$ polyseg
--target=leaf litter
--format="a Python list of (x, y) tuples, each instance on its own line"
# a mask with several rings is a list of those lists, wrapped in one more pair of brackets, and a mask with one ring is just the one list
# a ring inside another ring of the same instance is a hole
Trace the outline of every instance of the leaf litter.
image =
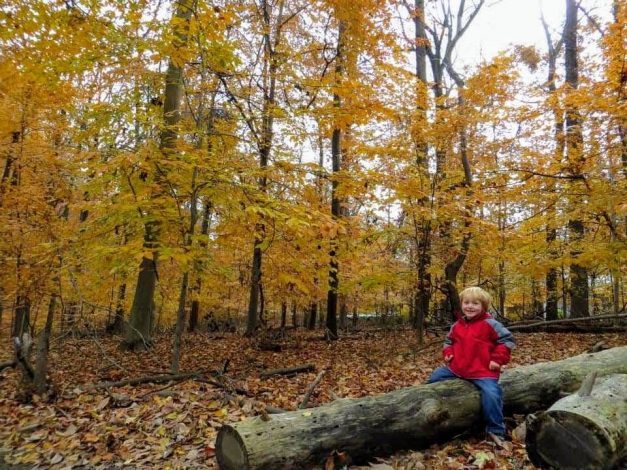
[[(257, 415), (265, 416), (267, 406), (289, 410), (297, 409), (317, 372), (324, 368), (328, 371), (310, 397), (309, 407), (319, 406), (338, 398), (354, 398), (385, 393), (403, 387), (422, 383), (441, 362), (440, 348), (436, 346), (419, 351), (412, 330), (363, 331), (342, 337), (332, 344), (322, 340), (319, 332), (294, 330), (286, 338), (281, 352), (260, 351), (255, 341), (235, 334), (215, 335), (196, 333), (185, 336), (181, 371), (210, 370), (221, 371), (228, 364), (224, 385), (219, 387), (221, 373), (215, 381), (189, 379), (167, 384), (142, 384), (105, 390), (92, 387), (95, 383), (166, 373), (169, 365), (161, 360), (169, 355), (171, 345), (169, 336), (156, 337), (153, 350), (133, 353), (118, 350), (119, 338), (104, 337), (95, 342), (88, 339), (63, 339), (51, 347), (49, 371), (57, 393), (53, 400), (34, 396), (32, 404), (18, 402), (19, 377), (16, 371), (5, 369), (0, 376), (0, 463), (28, 468), (70, 469), (82, 467), (100, 469), (135, 467), (148, 469), (217, 468), (215, 457), (215, 439), (221, 425)], [(373, 460), (369, 466), (349, 465), (350, 459), (339, 449), (332, 452), (322, 466), (329, 468), (412, 470), (431, 469), (532, 469), (524, 447), (524, 415), (508, 420), (510, 430), (517, 429), (503, 447), (469, 434), (417, 451), (406, 451)], [(609, 347), (625, 344), (625, 337), (618, 334), (517, 333), (518, 346), (509, 367), (561, 359), (582, 353), (600, 340)], [(316, 371), (289, 376), (259, 377), (262, 370), (289, 367), (308, 363), (316, 364)], [(0, 345), (0, 361), (11, 359), (10, 341), (5, 338)]]

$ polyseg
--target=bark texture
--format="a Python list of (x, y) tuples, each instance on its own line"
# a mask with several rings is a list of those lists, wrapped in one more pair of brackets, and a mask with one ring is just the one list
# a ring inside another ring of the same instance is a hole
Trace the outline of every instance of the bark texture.
[(627, 374), (618, 374), (609, 376), (599, 381), (588, 394), (579, 392), (559, 400), (547, 411), (536, 416), (530, 415), (527, 422), (526, 446), (530, 458), (535, 465), (544, 468), (551, 467), (565, 470), (604, 469), (612, 469), (627, 458)]
[[(384, 395), (353, 400), (339, 400), (314, 409), (293, 411), (274, 416), (266, 421), (258, 417), (223, 426), (219, 432), (216, 444), (216, 453), (220, 467), (225, 470), (299, 468), (321, 463), (332, 450), (346, 451), (355, 459), (403, 448), (415, 448), (460, 432), (480, 421), (480, 394), (469, 381), (457, 380), (405, 388)], [(544, 409), (559, 399), (560, 393), (575, 391), (587, 375), (594, 370), (603, 375), (627, 372), (627, 347), (620, 347), (593, 354), (586, 354), (560, 361), (520, 367), (504, 373), (501, 382), (503, 387), (506, 413), (526, 413)]]

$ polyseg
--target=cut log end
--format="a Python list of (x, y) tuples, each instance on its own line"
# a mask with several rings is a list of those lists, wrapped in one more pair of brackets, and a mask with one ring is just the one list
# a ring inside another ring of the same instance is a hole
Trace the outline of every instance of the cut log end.
[(216, 442), (216, 455), (220, 468), (224, 470), (245, 470), (250, 468), (247, 452), (240, 436), (231, 426), (225, 424), (221, 429)]
[(611, 461), (613, 453), (611, 443), (607, 435), (592, 422), (583, 416), (563, 411), (554, 411), (540, 415), (534, 420), (528, 421), (528, 428), (534, 432), (528, 432), (526, 446), (531, 460), (535, 465), (543, 467), (549, 466), (566, 470), (573, 469), (596, 468), (600, 469), (611, 468), (616, 463)]

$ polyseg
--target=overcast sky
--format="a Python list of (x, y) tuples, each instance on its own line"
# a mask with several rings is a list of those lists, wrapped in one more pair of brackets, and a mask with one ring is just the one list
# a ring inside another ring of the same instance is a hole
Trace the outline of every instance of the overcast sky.
[[(542, 52), (546, 51), (546, 41), (541, 21), (542, 12), (551, 30), (552, 38), (557, 38), (561, 32), (565, 16), (566, 0), (488, 0), (487, 4), (478, 15), (458, 46), (457, 63), (464, 65), (476, 63), (477, 59), (488, 59), (513, 44), (534, 45)], [(612, 0), (583, 0), (582, 5), (589, 13), (599, 15), (607, 20), (611, 14)], [(584, 17), (580, 14), (580, 20), (586, 21)], [(473, 57), (466, 61), (464, 57)]]

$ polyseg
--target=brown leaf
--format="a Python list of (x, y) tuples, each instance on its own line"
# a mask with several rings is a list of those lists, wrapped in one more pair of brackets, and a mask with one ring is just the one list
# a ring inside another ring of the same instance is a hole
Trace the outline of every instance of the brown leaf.
[(68, 437), (76, 433), (78, 430), (76, 426), (72, 424), (70, 424), (66, 429), (65, 431), (56, 431), (56, 434), (63, 437)]
[(97, 411), (102, 411), (109, 403), (111, 399), (112, 398), (108, 396), (106, 397), (100, 401), (96, 408)]

